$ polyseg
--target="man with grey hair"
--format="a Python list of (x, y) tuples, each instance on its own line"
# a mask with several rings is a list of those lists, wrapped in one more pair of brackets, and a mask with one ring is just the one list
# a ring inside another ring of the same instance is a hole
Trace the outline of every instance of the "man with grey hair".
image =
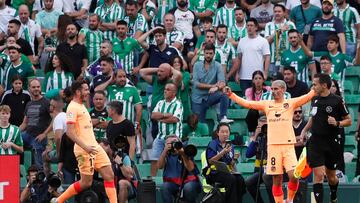
[[(110, 57), (114, 59), (113, 48), (111, 41), (107, 40), (103, 40), (100, 46), (100, 57), (97, 59), (87, 67), (88, 72), (94, 77), (102, 74), (100, 67), (100, 58), (103, 57)], [(120, 69), (122, 68), (121, 64), (119, 60), (114, 60), (114, 69)]]
[(297, 163), (297, 160), (294, 147), (296, 140), (292, 124), (292, 118), (296, 109), (310, 101), (315, 95), (314, 89), (304, 96), (290, 99), (284, 99), (284, 95), (286, 90), (286, 83), (282, 80), (276, 80), (272, 83), (271, 87), (274, 100), (254, 101), (248, 101), (234, 94), (229, 87), (225, 87), (224, 91), (229, 97), (232, 100), (238, 104), (246, 108), (258, 110), (264, 112), (267, 118), (268, 127), (267, 140), (268, 147), (267, 148), (268, 155), (267, 160), (266, 174), (273, 176), (273, 183), (272, 190), (275, 202), (283, 202), (284, 195), (282, 188), (282, 177), (285, 169), (289, 177), (287, 201), (292, 203), (299, 185), (298, 179), (294, 177), (294, 170)]

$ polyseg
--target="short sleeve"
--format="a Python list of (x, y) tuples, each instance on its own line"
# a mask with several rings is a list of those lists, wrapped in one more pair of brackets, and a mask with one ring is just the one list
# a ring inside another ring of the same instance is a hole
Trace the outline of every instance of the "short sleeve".
[(131, 167), (131, 161), (129, 157), (130, 156), (125, 156), (123, 160), (122, 161), (124, 165), (124, 166), (128, 166)]
[(70, 104), (67, 109), (66, 114), (66, 123), (69, 124), (74, 124), (77, 120), (78, 110), (74, 106)]
[(173, 116), (179, 119), (180, 123), (182, 121), (183, 113), (183, 108), (181, 102), (178, 102), (177, 105), (177, 107), (175, 111), (174, 112)]
[(82, 59), (88, 59), (86, 47), (83, 45), (81, 45), (83, 50), (83, 54)]
[(22, 136), (21, 136), (19, 128), (16, 128), (15, 137), (14, 143), (19, 146), (23, 146), (23, 143)]
[(85, 9), (85, 10), (89, 11), (91, 3), (91, 0), (80, 0), (81, 5), (81, 9)]
[(23, 47), (21, 47), (21, 50), (24, 55), (28, 56), (32, 56), (34, 54), (32, 50), (31, 46), (28, 42), (24, 40)]
[(32, 67), (30, 66), (29, 65), (28, 70), (27, 77), (30, 78), (34, 77), (35, 75), (35, 73)]
[(36, 23), (35, 26), (36, 26), (36, 30), (35, 34), (36, 38), (38, 38), (42, 36), (41, 28), (40, 24)]
[(342, 117), (346, 116), (350, 113), (349, 112), (346, 105), (345, 104), (344, 100), (342, 99), (338, 100), (340, 101), (338, 105), (339, 105), (340, 115)]
[(262, 54), (265, 55), (270, 55), (270, 48), (269, 44), (266, 39), (265, 40), (262, 47)]
[[(343, 24), (341, 20), (337, 18), (335, 21), (335, 27), (336, 33), (340, 34), (338, 33), (344, 33), (344, 28)], [(336, 18), (335, 16), (334, 18)]]
[(53, 129), (54, 131), (59, 130), (64, 130), (64, 124), (61, 118), (63, 117), (58, 116), (54, 119), (53, 124)]
[(198, 26), (198, 19), (194, 12), (192, 10), (193, 17), (194, 15), (194, 20), (192, 24), (192, 26)]
[(162, 100), (160, 100), (156, 105), (154, 109), (153, 108), (153, 112), (160, 112), (160, 106), (162, 102)]
[(136, 88), (135, 87), (131, 89), (133, 90), (131, 91), (135, 92), (133, 93), (134, 97), (134, 104), (136, 105), (137, 104), (141, 104), (142, 102), (142, 101), (138, 92)]

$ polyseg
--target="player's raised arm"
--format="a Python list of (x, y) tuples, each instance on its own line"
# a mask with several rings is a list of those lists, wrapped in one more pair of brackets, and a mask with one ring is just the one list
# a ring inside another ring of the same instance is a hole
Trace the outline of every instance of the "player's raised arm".
[(314, 90), (312, 89), (311, 91), (306, 94), (296, 98), (292, 98), (295, 100), (294, 105), (295, 103), (294, 108), (295, 108), (299, 107), (309, 102), (316, 94)]
[(266, 101), (248, 101), (238, 96), (232, 92), (230, 87), (226, 86), (224, 89), (224, 93), (233, 101), (240, 105), (241, 106), (246, 107), (244, 108), (259, 110), (264, 111), (266, 105), (265, 104)]

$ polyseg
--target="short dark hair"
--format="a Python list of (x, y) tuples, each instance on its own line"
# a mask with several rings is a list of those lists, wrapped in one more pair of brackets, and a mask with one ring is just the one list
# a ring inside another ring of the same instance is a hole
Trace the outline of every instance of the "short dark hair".
[(131, 6), (135, 5), (137, 7), (138, 6), (136, 1), (134, 0), (127, 0), (125, 4), (126, 6), (129, 5)]
[(14, 46), (10, 46), (6, 49), (11, 50), (15, 50), (19, 52), (20, 54), (21, 52), (21, 48)]
[(23, 83), (23, 78), (18, 74), (14, 75), (11, 79), (11, 83), (15, 82), (17, 80), (21, 80)]
[(119, 101), (110, 101), (112, 102), (108, 103), (108, 107), (112, 108), (118, 115), (122, 115), (123, 107), (123, 103)]
[(66, 87), (63, 91), (64, 96), (67, 98), (72, 96), (71, 86), (67, 86), (69, 87)]
[(285, 12), (286, 10), (285, 6), (281, 4), (275, 4), (273, 8), (276, 9), (274, 8), (279, 7)]
[(159, 27), (163, 27), (161, 28), (155, 29), (153, 32), (154, 35), (158, 33), (160, 34), (164, 34), (162, 35), (166, 36), (166, 31), (164, 26), (160, 25)]
[(20, 27), (21, 26), (21, 22), (20, 21), (16, 19), (13, 19), (9, 21), (8, 24), (15, 24), (19, 26)]
[(245, 11), (240, 7), (236, 7), (234, 10), (234, 13), (239, 10), (243, 12)]
[(299, 34), (299, 31), (295, 29), (290, 29), (288, 32), (288, 34), (292, 33), (296, 33)]
[(208, 22), (206, 23), (211, 23), (212, 25), (213, 21), (213, 18), (209, 16), (207, 16), (203, 18), (200, 20), (202, 23)]
[(210, 43), (206, 43), (204, 47), (204, 52), (207, 50), (213, 50), (215, 53), (215, 45)]
[(333, 41), (337, 43), (339, 43), (339, 37), (335, 34), (330, 35), (328, 37), (328, 41)]
[(320, 57), (320, 62), (322, 60), (326, 60), (330, 62), (332, 62), (331, 58), (327, 55), (324, 55)]
[(252, 18), (252, 17), (248, 19), (247, 18), (246, 23), (253, 22), (257, 28), (259, 25), (259, 24), (256, 18)]
[(128, 26), (128, 23), (124, 20), (120, 20), (118, 21), (117, 21), (116, 25), (123, 25)]
[(71, 86), (71, 89), (72, 95), (76, 95), (75, 94), (77, 90), (81, 90), (83, 84), (88, 84), (86, 80), (82, 80), (78, 81), (74, 81)]
[(208, 30), (206, 30), (205, 33), (205, 37), (207, 33), (214, 33), (212, 34), (216, 35), (216, 32), (212, 29)]
[(227, 31), (228, 31), (228, 27), (224, 24), (219, 24), (217, 28), (217, 29), (221, 28), (225, 28), (226, 30)]
[(294, 66), (286, 66), (283, 68), (285, 72), (285, 70), (291, 71), (293, 74), (296, 74), (296, 70)]
[(28, 168), (27, 173), (29, 176), (30, 174), (30, 172), (38, 172), (39, 170), (39, 169), (35, 164), (33, 165), (32, 165)]
[(332, 80), (331, 82), (331, 77), (327, 74), (322, 73), (318, 73), (314, 75), (314, 78), (318, 78), (319, 80), (319, 82), (322, 86), (322, 84), (326, 84), (327, 88), (329, 89), (331, 88)]
[(94, 96), (96, 94), (100, 94), (104, 96), (105, 98), (106, 96), (106, 95), (105, 91), (101, 90), (98, 90), (94, 92)]
[(112, 57), (107, 56), (103, 56), (99, 59), (100, 63), (103, 61), (104, 61), (110, 64), (114, 64), (114, 61)]

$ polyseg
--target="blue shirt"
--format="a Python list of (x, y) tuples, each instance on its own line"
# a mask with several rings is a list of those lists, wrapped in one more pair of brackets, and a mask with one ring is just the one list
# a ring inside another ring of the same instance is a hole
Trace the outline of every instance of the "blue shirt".
[(224, 70), (223, 69), (220, 63), (218, 63), (214, 59), (210, 65), (208, 70), (205, 69), (204, 65), (204, 61), (200, 61), (194, 64), (193, 75), (192, 84), (193, 84), (191, 97), (193, 102), (199, 104), (201, 104), (203, 100), (207, 100), (208, 96), (208, 89), (202, 89), (198, 88), (199, 83), (210, 84), (215, 84), (220, 81), (225, 82)]
[(344, 33), (344, 27), (342, 21), (337, 17), (334, 16), (329, 19), (325, 20), (326, 19), (320, 18), (316, 19), (312, 24), (310, 30), (310, 35), (313, 36), (313, 44), (311, 48), (311, 50), (316, 51), (328, 51), (327, 48), (328, 37), (332, 34), (335, 34)]
[[(207, 160), (208, 160), (220, 153), (223, 149), (223, 148), (220, 143), (219, 139), (218, 138), (216, 139), (211, 140), (206, 151), (206, 156)], [(223, 156), (219, 161), (226, 163), (229, 166), (234, 158), (234, 147), (232, 144), (232, 148), (231, 152), (228, 153)]]
[[(166, 164), (164, 168), (163, 173), (164, 182), (172, 182), (181, 185), (183, 173), (183, 167), (185, 170), (185, 167), (181, 159), (178, 154), (169, 154), (166, 158)], [(199, 171), (195, 164), (194, 165), (194, 170), (189, 172), (188, 171), (187, 179), (186, 179), (185, 178), (185, 182), (190, 182), (186, 180), (190, 180), (194, 180), (194, 175), (195, 176), (199, 175)], [(189, 177), (193, 177), (192, 179)], [(198, 180), (197, 177), (196, 180)]]
[(171, 46), (167, 45), (165, 49), (162, 51), (159, 49), (157, 45), (151, 44), (150, 44), (148, 49), (147, 51), (149, 54), (149, 66), (152, 67), (158, 67), (163, 63), (170, 63), (172, 59), (176, 56), (181, 56), (177, 49)]

